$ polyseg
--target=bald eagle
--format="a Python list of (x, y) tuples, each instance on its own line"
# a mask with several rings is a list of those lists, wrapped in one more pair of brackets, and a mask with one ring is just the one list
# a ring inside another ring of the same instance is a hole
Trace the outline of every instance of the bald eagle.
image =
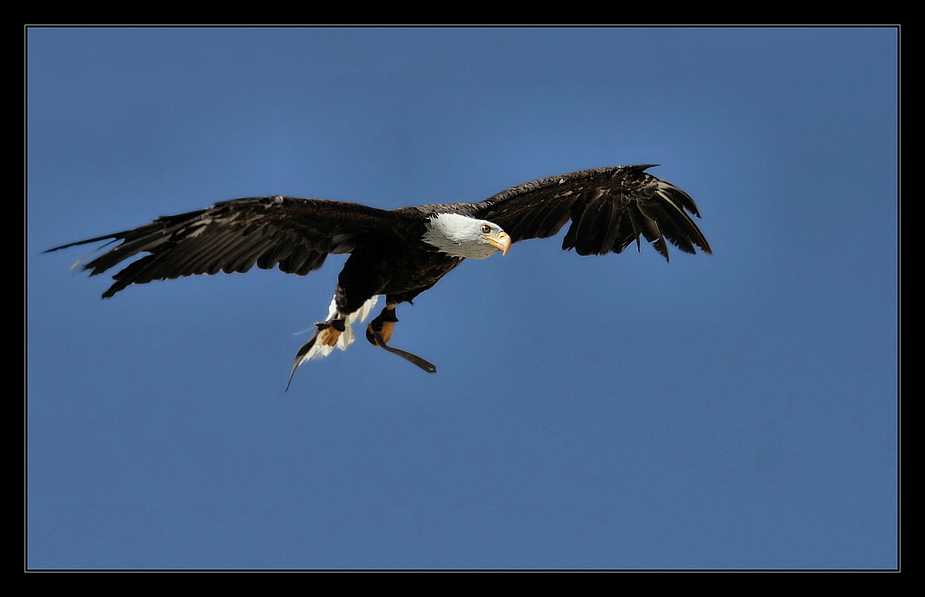
[(130, 285), (199, 274), (246, 272), (255, 266), (303, 276), (320, 268), (329, 254), (349, 254), (338, 280), (326, 320), (317, 323), (313, 337), (298, 350), (288, 382), (299, 367), (313, 358), (330, 354), (335, 347), (344, 349), (355, 339), (350, 325), (367, 317), (380, 295), (385, 295), (385, 308), (368, 324), (366, 335), (371, 344), (404, 357), (430, 373), (437, 368), (413, 354), (389, 346), (395, 325), (397, 304), (414, 300), (467, 258), (484, 259), (498, 252), (506, 255), (514, 242), (553, 236), (571, 220), (561, 248), (583, 255), (619, 253), (635, 241), (638, 249), (643, 238), (668, 260), (668, 242), (683, 251), (712, 253), (710, 246), (690, 215), (701, 217), (693, 199), (681, 189), (646, 172), (653, 164), (591, 169), (542, 179), (515, 186), (479, 203), (434, 204), (385, 210), (347, 202), (277, 196), (239, 199), (220, 202), (207, 209), (157, 219), (149, 225), (55, 247), (49, 252), (99, 241), (122, 242), (81, 267), (95, 276), (138, 254), (146, 254), (112, 276), (115, 282), (102, 296), (108, 298)]

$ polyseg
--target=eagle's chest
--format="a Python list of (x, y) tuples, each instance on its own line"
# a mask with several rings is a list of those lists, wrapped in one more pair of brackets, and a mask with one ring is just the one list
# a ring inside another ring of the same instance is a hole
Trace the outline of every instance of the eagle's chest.
[(384, 292), (392, 295), (408, 294), (412, 297), (420, 292), (428, 289), (458, 265), (464, 259), (429, 250), (415, 250), (407, 246), (406, 249), (393, 256), (388, 265), (389, 273), (389, 281)]

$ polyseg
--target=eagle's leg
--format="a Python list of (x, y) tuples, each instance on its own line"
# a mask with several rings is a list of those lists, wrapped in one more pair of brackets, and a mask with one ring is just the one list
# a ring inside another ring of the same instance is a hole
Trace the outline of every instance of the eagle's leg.
[(366, 336), (369, 342), (375, 346), (382, 346), (390, 341), (394, 330), (394, 325), (399, 321), (395, 313), (397, 304), (389, 302), (379, 315), (371, 321), (367, 328)]
[(388, 303), (381, 313), (367, 326), (367, 338), (370, 343), (389, 352), (400, 356), (424, 370), (431, 373), (436, 372), (436, 367), (427, 361), (404, 350), (394, 348), (388, 345), (394, 330), (394, 326), (398, 319), (395, 313), (397, 303)]
[(310, 340), (301, 347), (296, 356), (296, 363), (299, 364), (304, 357), (310, 353), (313, 349), (318, 350), (322, 347), (334, 347), (337, 343), (341, 335), (346, 329), (346, 320), (338, 314), (338, 316), (323, 322), (319, 322), (315, 323), (317, 328)]
[(346, 318), (338, 313), (337, 317), (327, 320), (329, 321), (321, 322), (315, 324), (318, 329), (313, 337), (320, 345), (332, 347), (336, 345), (341, 335), (346, 330)]

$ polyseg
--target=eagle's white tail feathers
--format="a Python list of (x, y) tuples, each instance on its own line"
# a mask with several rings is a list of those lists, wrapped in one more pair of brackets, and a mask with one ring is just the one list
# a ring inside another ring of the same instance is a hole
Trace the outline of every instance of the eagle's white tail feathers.
[[(352, 328), (352, 324), (357, 321), (364, 321), (378, 302), (378, 295), (375, 295), (369, 299), (355, 312), (347, 316), (345, 323), (345, 330), (340, 336), (335, 346), (342, 350), (346, 350), (347, 347), (354, 342), (355, 336)], [(332, 299), (329, 309), (328, 320), (337, 315), (335, 299)], [(330, 349), (329, 351), (325, 356), (330, 353)]]

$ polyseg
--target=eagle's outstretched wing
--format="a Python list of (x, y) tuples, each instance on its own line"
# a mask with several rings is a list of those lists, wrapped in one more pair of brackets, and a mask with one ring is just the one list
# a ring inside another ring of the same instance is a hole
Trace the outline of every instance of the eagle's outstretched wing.
[(635, 241), (639, 246), (640, 238), (645, 238), (668, 260), (668, 249), (666, 240), (685, 252), (694, 253), (696, 247), (707, 253), (712, 253), (708, 242), (689, 214), (699, 217), (698, 209), (689, 195), (673, 185), (644, 172), (652, 165), (637, 165), (592, 169), (536, 180), (504, 191), (480, 203), (472, 204), (464, 213), (499, 224), (516, 241), (554, 236), (570, 219), (571, 224), (563, 240), (563, 249), (575, 249), (580, 255), (618, 253)]
[(147, 254), (113, 275), (115, 282), (102, 296), (108, 298), (129, 285), (199, 274), (244, 272), (256, 265), (264, 270), (277, 267), (284, 272), (305, 275), (321, 267), (328, 254), (350, 252), (367, 234), (388, 234), (400, 228), (405, 217), (397, 212), (382, 210), (353, 203), (274, 196), (233, 200), (217, 203), (210, 208), (179, 215), (162, 217), (147, 225), (50, 249), (54, 251), (72, 246), (108, 240), (121, 243), (80, 267), (95, 275), (139, 254)]

